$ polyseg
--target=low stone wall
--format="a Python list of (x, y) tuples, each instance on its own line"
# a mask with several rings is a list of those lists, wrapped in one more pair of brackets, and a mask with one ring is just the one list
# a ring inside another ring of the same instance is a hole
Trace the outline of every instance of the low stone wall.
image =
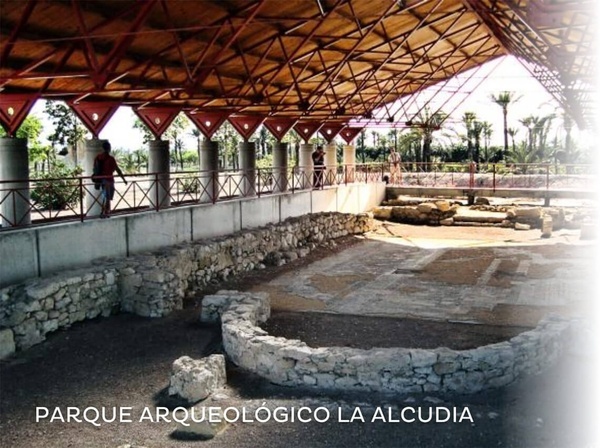
[(110, 260), (81, 270), (30, 281), (0, 289), (0, 340), (4, 348), (0, 347), (0, 354), (6, 355), (17, 349), (27, 348), (44, 340), (46, 334), (77, 322), (120, 310), (150, 317), (160, 317), (182, 307), (185, 297), (201, 291), (206, 285), (221, 281), (240, 272), (263, 268), (268, 264), (280, 265), (307, 254), (319, 245), (349, 234), (360, 234), (370, 230), (373, 224), (372, 217), (366, 214), (354, 215), (333, 212), (314, 214), (289, 219), (281, 223), (241, 232), (229, 236), (173, 246), (167, 249), (119, 260)]
[(243, 293), (235, 291), (221, 291), (203, 299), (201, 320), (209, 321), (221, 320), (224, 347), (227, 355), (234, 363), (277, 384), (289, 386), (309, 386), (323, 389), (392, 392), (443, 392), (474, 393), (485, 389), (505, 386), (523, 374), (537, 373), (555, 360), (571, 339), (573, 328), (571, 322), (558, 317), (547, 317), (534, 329), (516, 336), (507, 341), (473, 349), (460, 351), (443, 348), (432, 350), (400, 348), (374, 348), (369, 350), (339, 347), (311, 348), (301, 341), (272, 336), (256, 325), (269, 319), (270, 311), (268, 297), (264, 294)]
[(442, 200), (412, 203), (405, 203), (407, 201), (395, 200), (386, 202), (381, 206), (375, 208), (373, 212), (376, 219), (386, 220), (403, 223), (426, 225), (436, 225), (445, 224), (451, 221), (458, 208), (458, 204), (452, 204), (448, 201)]
[[(490, 205), (488, 200), (482, 197), (476, 198), (475, 205), (465, 206), (459, 201), (451, 201), (436, 199), (427, 199), (407, 197), (386, 200), (372, 211), (375, 219), (411, 224), (426, 225), (463, 226), (487, 226), (511, 228), (518, 230), (540, 229), (545, 233), (564, 228), (569, 229), (579, 229), (586, 224), (597, 221), (597, 212), (593, 210), (581, 210), (577, 208), (528, 206), (518, 205)], [(479, 215), (461, 212), (462, 209), (487, 212)]]

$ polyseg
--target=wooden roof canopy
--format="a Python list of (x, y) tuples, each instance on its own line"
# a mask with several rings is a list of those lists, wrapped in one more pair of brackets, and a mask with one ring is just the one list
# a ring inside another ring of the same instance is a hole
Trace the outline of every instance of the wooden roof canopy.
[[(0, 4), (0, 100), (19, 94), (26, 98), (62, 99), (76, 105), (98, 101), (144, 108), (170, 106), (192, 113), (244, 114), (285, 119), (306, 119), (345, 124), (352, 118), (370, 117), (373, 110), (503, 55), (517, 55), (582, 128), (591, 124), (593, 118), (595, 1), (563, 0), (195, 0), (3, 0)], [(3, 113), (0, 120), (11, 120)], [(412, 117), (395, 117), (406, 121)]]

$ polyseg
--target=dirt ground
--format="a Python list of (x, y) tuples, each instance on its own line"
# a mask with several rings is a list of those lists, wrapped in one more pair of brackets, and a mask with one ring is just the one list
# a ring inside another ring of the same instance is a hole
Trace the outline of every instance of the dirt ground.
[(326, 313), (311, 313), (275, 312), (262, 327), (272, 335), (293, 339), (300, 339), (312, 347), (321, 347), (336, 346), (366, 349), (377, 347), (396, 347), (432, 349), (442, 347), (458, 350), (465, 350), (510, 339), (520, 333), (529, 330), (529, 327), (485, 325), (478, 325), (400, 318), (341, 315)]
[[(0, 363), (0, 446), (8, 448), (33, 447), (258, 447), (553, 447), (588, 447), (599, 446), (591, 434), (596, 424), (595, 407), (589, 387), (597, 377), (597, 361), (576, 353), (565, 353), (554, 366), (542, 374), (524, 378), (505, 388), (472, 395), (401, 394), (395, 395), (361, 394), (335, 394), (276, 386), (228, 364), (228, 384), (220, 396), (221, 406), (277, 408), (326, 407), (332, 410), (332, 417), (323, 423), (279, 422), (274, 421), (231, 424), (226, 431), (209, 441), (179, 440), (175, 435), (176, 422), (139, 421), (135, 418), (145, 409), (175, 405), (166, 395), (171, 365), (176, 358), (185, 355), (197, 358), (221, 351), (220, 328), (198, 322), (200, 296), (183, 310), (162, 319), (150, 319), (124, 314), (84, 322), (50, 336), (47, 341)], [(272, 333), (301, 338), (311, 345), (341, 345), (363, 347), (395, 345), (429, 347), (444, 345), (463, 348), (507, 338), (525, 328), (463, 325), (403, 319), (345, 316), (280, 310), (275, 312), (267, 326)], [(398, 409), (409, 407), (426, 409), (439, 407), (469, 409), (473, 420), (436, 423), (397, 423), (367, 420), (348, 423), (351, 411), (359, 407), (367, 417), (378, 407)], [(36, 407), (61, 408), (64, 413), (68, 407), (133, 408), (133, 422), (106, 423), (99, 427), (84, 422), (36, 421)], [(221, 289), (248, 290), (275, 277), (361, 242), (355, 238), (343, 238), (335, 248), (322, 248), (291, 264), (253, 272), (214, 287), (208, 293)], [(435, 229), (423, 227), (422, 232), (429, 236)], [(406, 232), (419, 232), (414, 227)]]

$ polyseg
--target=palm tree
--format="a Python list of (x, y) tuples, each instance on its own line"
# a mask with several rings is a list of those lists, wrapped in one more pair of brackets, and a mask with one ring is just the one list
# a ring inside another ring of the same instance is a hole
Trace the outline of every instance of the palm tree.
[(394, 128), (390, 130), (388, 134), (388, 137), (390, 141), (393, 141), (393, 146), (396, 151), (398, 150), (398, 130), (395, 128)]
[(440, 111), (431, 114), (429, 109), (425, 108), (416, 118), (412, 120), (412, 125), (419, 133), (422, 139), (422, 160), (424, 163), (425, 170), (428, 170), (431, 162), (431, 147), (433, 139), (433, 132), (440, 130), (442, 125), (448, 116), (444, 112)]
[[(410, 131), (401, 133), (398, 140), (398, 150), (401, 155), (403, 162), (419, 162), (420, 158), (419, 149), (420, 151), (421, 136), (417, 129), (410, 129)], [(414, 170), (414, 165), (410, 163), (411, 170)]]
[(529, 146), (527, 142), (523, 141), (513, 150), (507, 154), (507, 162), (519, 165), (522, 165), (520, 169), (521, 169), (523, 173), (527, 173), (528, 165), (534, 163), (538, 161), (538, 157), (535, 151), (531, 151)]
[(467, 143), (467, 147), (468, 157), (471, 162), (474, 158), (473, 149), (473, 124), (476, 119), (476, 114), (473, 112), (464, 112), (462, 119), (467, 131), (466, 135)]
[(539, 119), (536, 126), (534, 130), (537, 136), (537, 150), (540, 157), (545, 158), (547, 152), (549, 148), (547, 142), (550, 129), (552, 122), (556, 116), (554, 114), (550, 114), (540, 118)]
[(517, 132), (518, 132), (516, 128), (510, 128), (507, 130), (509, 135), (511, 136), (512, 145), (512, 149), (514, 152), (515, 148), (515, 139)]
[(505, 155), (508, 151), (508, 124), (507, 120), (508, 108), (509, 104), (513, 103), (519, 100), (521, 98), (515, 96), (514, 92), (502, 91), (496, 95), (492, 94), (491, 97), (492, 101), (502, 107), (503, 121), (504, 143), (504, 149)]
[(476, 120), (472, 124), (472, 134), (474, 142), (474, 155), (473, 160), (476, 164), (480, 162), (480, 145), (481, 137), (483, 130), (483, 122)]
[(492, 157), (492, 154), (490, 154), (490, 141), (493, 131), (491, 123), (485, 121), (481, 123), (481, 130), (484, 141), (483, 156), (484, 162), (489, 163)]
[(528, 151), (533, 152), (535, 145), (535, 135), (534, 130), (540, 118), (535, 116), (531, 115), (519, 120), (520, 123), (527, 129), (528, 135)]

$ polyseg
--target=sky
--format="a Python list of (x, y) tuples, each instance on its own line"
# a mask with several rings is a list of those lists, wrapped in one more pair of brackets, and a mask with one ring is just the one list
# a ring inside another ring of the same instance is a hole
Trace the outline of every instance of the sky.
[[(510, 126), (519, 129), (517, 140), (525, 139), (525, 129), (519, 124), (518, 120), (530, 115), (543, 116), (557, 111), (558, 105), (535, 78), (511, 55), (486, 64), (465, 88), (464, 93), (456, 94), (452, 100), (444, 99), (442, 94), (436, 96), (435, 100), (444, 102), (442, 110), (452, 116), (448, 120), (450, 125), (460, 126), (461, 118), (465, 111), (475, 112), (479, 120), (491, 122), (494, 130), (491, 140), (491, 145), (503, 145), (502, 111), (500, 107), (491, 101), (490, 95), (509, 90), (522, 98), (509, 109), (508, 121)], [(110, 140), (114, 148), (121, 148), (134, 151), (142, 146), (142, 133), (132, 127), (136, 116), (129, 107), (119, 107), (98, 137)], [(424, 92), (417, 97), (412, 110), (417, 110), (426, 104), (429, 92)], [(43, 119), (43, 101), (38, 101), (31, 111), (39, 117)], [(195, 148), (195, 139), (190, 136), (186, 142), (186, 147)], [(51, 124), (44, 122), (46, 133), (51, 133)], [(455, 90), (449, 82), (444, 91)], [(430, 104), (431, 111), (437, 109), (436, 102)], [(483, 79), (485, 72), (494, 69)], [(476, 89), (472, 84), (478, 84)]]

